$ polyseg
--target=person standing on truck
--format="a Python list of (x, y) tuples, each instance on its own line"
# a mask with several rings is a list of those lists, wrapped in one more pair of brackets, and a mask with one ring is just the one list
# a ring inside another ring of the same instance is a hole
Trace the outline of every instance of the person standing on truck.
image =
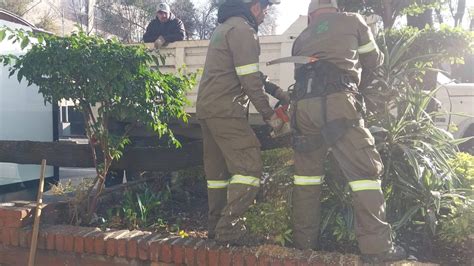
[[(358, 90), (362, 69), (370, 71), (382, 64), (383, 58), (375, 42), (373, 35), (364, 20), (359, 14), (338, 12), (337, 0), (311, 0), (308, 11), (309, 25), (295, 40), (292, 52), (295, 68), (295, 88), (291, 96), (292, 114), (294, 129), (293, 143), (295, 166), (294, 186), (292, 197), (293, 242), (298, 249), (316, 249), (319, 229), (321, 184), (324, 178), (324, 164), (329, 148), (336, 159), (351, 188), (355, 218), (355, 229), (359, 247), (364, 261), (374, 263), (404, 259), (406, 255), (405, 249), (394, 245), (391, 239), (391, 227), (386, 221), (385, 202), (381, 187), (380, 177), (383, 171), (383, 164), (381, 158), (374, 145), (374, 138), (366, 127), (362, 116), (363, 104)], [(306, 58), (307, 63), (299, 62), (302, 58)]]
[[(247, 117), (250, 100), (267, 123), (276, 131), (281, 129), (283, 122), (269, 105), (269, 101), (264, 89), (264, 81), (259, 68), (260, 45), (257, 33), (258, 25), (262, 23), (269, 5), (278, 4), (280, 0), (227, 0), (218, 9), (218, 25), (211, 37), (203, 73), (198, 92), (196, 110), (203, 134), (204, 166), (208, 188), (209, 218), (208, 222), (209, 238), (215, 238), (218, 243), (239, 245), (245, 231), (242, 223), (241, 216), (255, 200), (260, 184), (263, 168), (259, 141), (248, 122)], [(288, 97), (278, 88), (272, 87), (272, 94), (288, 101)]]
[(156, 18), (151, 21), (147, 27), (142, 40), (146, 43), (154, 43), (157, 49), (161, 48), (165, 44), (184, 40), (185, 36), (185, 28), (183, 22), (172, 13), (169, 5), (165, 3), (161, 3), (158, 5), (158, 9), (156, 13)]

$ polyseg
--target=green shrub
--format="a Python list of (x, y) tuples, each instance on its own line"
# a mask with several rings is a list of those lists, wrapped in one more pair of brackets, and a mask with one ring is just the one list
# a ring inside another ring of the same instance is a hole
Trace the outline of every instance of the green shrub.
[(474, 234), (474, 195), (473, 191), (474, 185), (474, 156), (467, 153), (457, 153), (455, 158), (450, 160), (449, 164), (458, 177), (459, 183), (457, 183), (452, 193), (446, 193), (441, 199), (440, 222), (439, 229), (436, 236), (445, 243), (452, 246), (462, 246), (468, 238), (468, 236)]
[(440, 225), (436, 236), (445, 244), (449, 246), (456, 246), (463, 245), (470, 235), (474, 234), (474, 200), (458, 195), (445, 195), (441, 204), (442, 211), (441, 209)]
[[(2, 27), (0, 31), (0, 42), (6, 39), (14, 43), (19, 42), (22, 48), (31, 47), (25, 55), (0, 55), (0, 63), (9, 67), (10, 76), (16, 74), (18, 81), (26, 80), (28, 85), (35, 84), (47, 103), (56, 104), (63, 99), (68, 99), (75, 103), (78, 110), (83, 114), (86, 132), (89, 141), (97, 176), (88, 193), (92, 200), (82, 201), (88, 211), (87, 217), (90, 221), (96, 211), (98, 198), (103, 190), (108, 171), (113, 161), (118, 159), (122, 156), (125, 146), (130, 143), (129, 132), (138, 125), (146, 125), (159, 136), (168, 138), (171, 145), (180, 146), (167, 124), (172, 119), (187, 121), (187, 115), (184, 110), (186, 103), (186, 91), (191, 89), (195, 83), (195, 75), (162, 73), (158, 67), (154, 69), (152, 65), (158, 66), (160, 62), (164, 63), (165, 57), (152, 54), (143, 46), (126, 46), (114, 39), (105, 39), (95, 36), (89, 36), (83, 32), (75, 33), (66, 37), (27, 32), (23, 30), (12, 30)], [(109, 131), (109, 127), (113, 120), (133, 121), (122, 133), (116, 135)]]
[(459, 152), (461, 153), (457, 153), (456, 158), (452, 159), (449, 163), (453, 170), (459, 178), (460, 182), (459, 186), (460, 188), (471, 189), (471, 194), (474, 187), (474, 156), (467, 153)]
[(276, 243), (284, 246), (291, 241), (290, 212), (288, 202), (284, 201), (278, 201), (274, 200), (274, 201), (260, 203), (252, 206), (245, 216), (245, 223), (249, 230), (249, 232), (261, 238), (267, 239), (272, 243)]

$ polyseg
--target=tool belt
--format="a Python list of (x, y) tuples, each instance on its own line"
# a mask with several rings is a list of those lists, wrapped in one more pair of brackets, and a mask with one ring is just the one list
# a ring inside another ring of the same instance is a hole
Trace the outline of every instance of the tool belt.
[(291, 144), (294, 150), (300, 152), (304, 153), (314, 151), (320, 148), (324, 145), (326, 145), (329, 147), (334, 146), (347, 132), (350, 128), (357, 127), (364, 127), (364, 119), (356, 119), (352, 120), (346, 119), (338, 119), (329, 122), (323, 127), (321, 131), (321, 135), (306, 135), (300, 134), (297, 130), (293, 130), (293, 132), (291, 140)]
[[(303, 135), (297, 130), (296, 123), (296, 117), (292, 117), (292, 126), (293, 130), (292, 141), (292, 145), (295, 151), (302, 152), (310, 152), (318, 149), (325, 145), (329, 147), (334, 146), (347, 132), (350, 128), (357, 127), (364, 127), (364, 122), (362, 118), (351, 120), (345, 118), (329, 121), (327, 121), (327, 115), (326, 96), (338, 92), (347, 91), (354, 92), (358, 101), (363, 101), (357, 91), (357, 85), (353, 80), (351, 76), (330, 62), (322, 60), (319, 60), (314, 62), (308, 63), (296, 70), (295, 75), (296, 83), (290, 96), (296, 110), (298, 100), (316, 97), (323, 97), (323, 113), (325, 124), (321, 130), (321, 136), (311, 135)], [(363, 102), (357, 107), (358, 111), (362, 113)]]
[(293, 102), (308, 98), (325, 96), (336, 92), (349, 91), (357, 92), (357, 85), (349, 74), (339, 68), (334, 64), (324, 60), (319, 60), (314, 62), (305, 64), (295, 71), (295, 78), (296, 82), (290, 96)]

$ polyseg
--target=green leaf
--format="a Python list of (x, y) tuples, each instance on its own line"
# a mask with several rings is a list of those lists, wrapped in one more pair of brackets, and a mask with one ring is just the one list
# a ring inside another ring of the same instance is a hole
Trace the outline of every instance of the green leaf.
[(20, 69), (17, 74), (17, 79), (19, 83), (21, 83), (23, 76), (22, 72), (23, 74), (23, 69)]
[(29, 38), (28, 37), (24, 37), (21, 42), (21, 48), (22, 50), (26, 48), (30, 42)]
[(6, 29), (1, 29), (0, 32), (0, 42), (1, 42), (5, 39), (6, 35)]

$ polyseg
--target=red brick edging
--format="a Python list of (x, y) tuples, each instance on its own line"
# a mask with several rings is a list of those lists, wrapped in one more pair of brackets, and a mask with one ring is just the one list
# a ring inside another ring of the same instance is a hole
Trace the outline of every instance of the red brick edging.
[[(140, 231), (118, 230), (103, 231), (98, 228), (83, 227), (67, 225), (54, 225), (56, 217), (56, 208), (46, 206), (43, 210), (41, 225), (38, 240), (38, 252), (36, 265), (195, 265), (304, 265), (325, 265), (321, 262), (313, 261), (310, 254), (301, 258), (280, 258), (256, 251), (257, 248), (237, 248), (217, 246), (214, 241), (204, 239), (163, 236), (158, 233), (153, 233)], [(31, 227), (35, 204), (30, 202), (14, 202), (0, 205), (0, 264), (13, 265), (26, 265), (27, 263), (32, 231)], [(357, 265), (352, 263), (347, 265)]]
[[(292, 250), (275, 246), (265, 246), (250, 248), (223, 247), (216, 245), (214, 241), (210, 240), (194, 238), (182, 238), (174, 236), (164, 236), (158, 233), (153, 233), (135, 230), (112, 230), (104, 232), (98, 228), (85, 227), (66, 225), (53, 225), (57, 217), (58, 205), (53, 204), (43, 208), (40, 232), (39, 231), (36, 265), (140, 265), (205, 265), (270, 266), (329, 265), (361, 265), (358, 256), (335, 253), (330, 253)], [(32, 232), (32, 218), (36, 204), (20, 201), (22, 202), (0, 203), (0, 265), (27, 265)]]

